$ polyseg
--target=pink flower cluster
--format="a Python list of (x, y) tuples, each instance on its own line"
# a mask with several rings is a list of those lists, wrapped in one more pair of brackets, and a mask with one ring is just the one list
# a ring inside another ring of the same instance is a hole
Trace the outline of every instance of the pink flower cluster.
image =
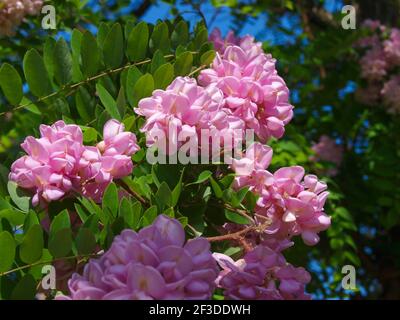
[(343, 159), (343, 146), (339, 145), (332, 139), (326, 135), (322, 135), (319, 140), (319, 142), (313, 145), (312, 149), (316, 154), (310, 159), (315, 162), (323, 160), (329, 162), (335, 165), (335, 167), (329, 168), (325, 173), (326, 175), (331, 176), (335, 176), (338, 172), (338, 168), (341, 164)]
[(381, 102), (386, 106), (388, 113), (395, 114), (400, 113), (400, 105), (396, 97), (396, 93), (399, 88), (398, 75), (397, 71), (400, 66), (400, 29), (394, 28), (390, 29), (380, 24), (380, 22), (367, 20), (363, 26), (372, 34), (360, 40), (356, 45), (367, 50), (360, 60), (361, 72), (361, 77), (367, 80), (367, 87), (358, 89), (356, 97), (360, 102), (369, 105), (375, 105)]
[(231, 114), (244, 122), (246, 128), (253, 129), (260, 140), (265, 143), (271, 137), (279, 138), (283, 137), (285, 125), (289, 123), (293, 115), (293, 107), (289, 102), (289, 91), (284, 81), (278, 74), (275, 67), (276, 60), (270, 55), (263, 52), (261, 43), (256, 43), (252, 37), (248, 36), (241, 39), (235, 38), (231, 35), (225, 42), (226, 45), (221, 46), (222, 38), (217, 30), (211, 37), (219, 50), (211, 68), (200, 72), (199, 83), (204, 86), (215, 85), (223, 92), (225, 100), (225, 108), (229, 110)]
[(118, 179), (130, 174), (133, 168), (131, 157), (139, 148), (134, 133), (124, 132), (124, 125), (115, 120), (109, 120), (104, 127), (104, 140), (95, 147), (83, 145), (83, 136), (80, 127), (76, 125), (67, 125), (61, 120), (51, 126), (40, 125), (41, 138), (35, 138), (29, 135), (21, 145), (27, 154), (15, 161), (12, 165), (9, 179), (17, 183), (19, 187), (30, 190), (34, 195), (32, 199), (33, 205), (37, 205), (41, 202), (45, 203), (59, 199), (74, 192), (82, 194), (99, 202), (105, 189), (114, 179)]
[(15, 28), (21, 24), (24, 19), (28, 15), (37, 15), (40, 11), (43, 5), (43, 0), (8, 0), (6, 1), (0, 1), (0, 35), (11, 36), (15, 34)]
[[(284, 133), (284, 127), (291, 119), (293, 115), (293, 106), (289, 104), (289, 91), (284, 81), (277, 73), (275, 66), (275, 61), (271, 56), (264, 53), (260, 43), (256, 43), (252, 37), (248, 36), (242, 39), (236, 38), (231, 33), (227, 40), (222, 40), (217, 30), (210, 38), (221, 52), (217, 54), (211, 68), (201, 72), (198, 85), (195, 79), (178, 77), (166, 90), (155, 90), (150, 98), (142, 99), (135, 110), (136, 113), (145, 117), (146, 121), (142, 131), (146, 132), (148, 146), (154, 145), (160, 136), (164, 136), (170, 144), (178, 141), (185, 141), (185, 137), (199, 136), (201, 128), (209, 130), (212, 136), (225, 137), (227, 133), (235, 137), (234, 130), (253, 129), (256, 135), (264, 142), (271, 137), (280, 138)], [(179, 139), (171, 134), (168, 130), (171, 126), (177, 129), (177, 134), (184, 137)]]
[(330, 217), (324, 213), (324, 205), (328, 195), (326, 184), (313, 175), (304, 175), (304, 168), (297, 166), (281, 168), (273, 174), (266, 170), (270, 163), (272, 155), (272, 149), (255, 142), (246, 152), (246, 156), (242, 159), (233, 161), (232, 167), (237, 174), (234, 185), (236, 189), (248, 188), (259, 196), (256, 211), (256, 218), (260, 224), (270, 221), (270, 225), (265, 229), (265, 233), (261, 235), (262, 238), (287, 239), (300, 234), (307, 245), (316, 245), (319, 241), (318, 233), (330, 227)]
[[(145, 98), (140, 101), (138, 106), (135, 110), (136, 113), (145, 117), (146, 121), (141, 131), (146, 133), (148, 147), (154, 145), (160, 138), (164, 138), (168, 141), (163, 147), (169, 149), (163, 150), (167, 153), (175, 147), (179, 147), (187, 138), (192, 137), (197, 140), (200, 135), (201, 128), (209, 130), (211, 134), (224, 136), (225, 133), (238, 129), (243, 128), (242, 123), (226, 112), (223, 107), (224, 102), (222, 92), (214, 86), (209, 86), (205, 88), (198, 86), (196, 80), (188, 77), (178, 77), (164, 90), (155, 90), (151, 98)], [(172, 129), (176, 129), (176, 133), (169, 132)], [(160, 142), (159, 146), (163, 146)]]
[(400, 75), (394, 75), (385, 83), (381, 92), (383, 99), (384, 104), (388, 107), (387, 108), (388, 113), (393, 114), (400, 114)]
[(287, 263), (280, 251), (286, 247), (270, 247), (266, 244), (255, 247), (252, 251), (245, 254), (243, 258), (236, 261), (226, 255), (213, 253), (222, 270), (217, 280), (218, 287), (223, 288), (225, 298), (231, 300), (307, 300), (311, 298), (308, 294), (305, 294), (305, 285), (310, 282), (311, 278), (308, 272), (302, 267), (297, 268)]
[(111, 247), (102, 257), (97, 260), (93, 259), (85, 266), (83, 275), (74, 274), (69, 281), (70, 297), (60, 296), (56, 299), (85, 300), (91, 299), (100, 300), (146, 300), (150, 299), (165, 300), (198, 299), (210, 299), (215, 287), (215, 281), (218, 275), (218, 270), (216, 262), (211, 253), (209, 242), (203, 238), (198, 238), (190, 240), (185, 243), (185, 233), (181, 224), (176, 220), (160, 214), (151, 226), (141, 229), (138, 234), (131, 230), (125, 230), (115, 238)]

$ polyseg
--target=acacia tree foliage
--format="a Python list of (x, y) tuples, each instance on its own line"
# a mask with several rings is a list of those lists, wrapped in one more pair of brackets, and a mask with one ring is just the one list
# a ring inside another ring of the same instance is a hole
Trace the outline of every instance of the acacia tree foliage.
[[(215, 168), (191, 167), (189, 171), (178, 165), (152, 167), (145, 163), (143, 152), (133, 157), (139, 164), (132, 177), (123, 182), (144, 201), (133, 202), (129, 208), (119, 206), (112, 187), (103, 205), (98, 205), (83, 198), (52, 203), (49, 208), (51, 219), (63, 227), (53, 229), (54, 234), (43, 232), (38, 224), (45, 214), (30, 207), (30, 199), (13, 185), (7, 183), (8, 168), (20, 151), (19, 144), (28, 134), (37, 136), (39, 123), (52, 123), (59, 119), (78, 124), (83, 128), (85, 143), (92, 144), (100, 141), (102, 126), (112, 116), (119, 115), (128, 130), (137, 132), (143, 122), (131, 112), (139, 99), (150, 95), (154, 88), (164, 88), (178, 75), (187, 75), (200, 66), (210, 62), (212, 46), (207, 40), (205, 24), (201, 23), (190, 33), (184, 27), (183, 34), (173, 35), (176, 26), (181, 20), (159, 23), (157, 30), (168, 29), (168, 36), (152, 42), (154, 26), (148, 25), (149, 36), (131, 36), (137, 22), (119, 14), (111, 18), (121, 23), (101, 22), (127, 5), (127, 1), (116, 1), (113, 6), (104, 5), (102, 10), (94, 12), (81, 1), (65, 1), (57, 5), (63, 29), (71, 34), (70, 43), (50, 38), (39, 28), (40, 16), (22, 25), (17, 37), (0, 39), (1, 61), (10, 63), (16, 71), (10, 80), (14, 83), (11, 102), (4, 94), (1, 98), (1, 141), (0, 230), (14, 236), (0, 238), (7, 247), (7, 260), (2, 261), (0, 273), (20, 268), (13, 276), (0, 277), (1, 298), (33, 298), (41, 275), (41, 263), (68, 256), (88, 257), (97, 247), (108, 248), (114, 236), (125, 228), (137, 229), (151, 223), (157, 214), (168, 208), (168, 214), (193, 227), (189, 232), (211, 236), (217, 232), (208, 225), (220, 225), (226, 221), (243, 222), (231, 209), (242, 205), (230, 186), (233, 177), (229, 175), (219, 181), (211, 174)], [(342, 265), (356, 265), (359, 288), (364, 288), (368, 297), (399, 297), (399, 231), (400, 191), (398, 182), (400, 173), (399, 116), (388, 115), (381, 107), (367, 107), (356, 100), (354, 94), (345, 90), (351, 84), (361, 85), (359, 55), (353, 45), (362, 34), (358, 31), (347, 31), (340, 28), (340, 13), (326, 12), (323, 1), (257, 1), (249, 6), (247, 1), (216, 1), (212, 4), (217, 8), (228, 5), (237, 18), (233, 29), (239, 30), (243, 22), (265, 11), (269, 13), (268, 28), (291, 36), (293, 41), (278, 46), (264, 43), (265, 51), (278, 58), (280, 71), (292, 93), (297, 115), (288, 127), (284, 139), (270, 142), (274, 150), (272, 169), (292, 165), (301, 165), (312, 172), (320, 173), (332, 167), (332, 162), (312, 162), (311, 144), (325, 134), (338, 140), (346, 151), (337, 176), (325, 178), (329, 186), (330, 196), (326, 211), (332, 218), (332, 227), (311, 250), (299, 241), (288, 252), (288, 260), (296, 265), (318, 264), (319, 269), (307, 290), (323, 297), (361, 297), (360, 291), (344, 292), (340, 286)], [(360, 18), (378, 18), (390, 26), (399, 22), (391, 14), (396, 10), (375, 10), (371, 1), (353, 1), (360, 9)], [(76, 211), (84, 224), (76, 230), (71, 230), (71, 222), (65, 218), (65, 210)], [(131, 9), (140, 17), (153, 1), (142, 1), (139, 6)], [(283, 15), (291, 17), (296, 26), (288, 30), (280, 22)], [(201, 11), (202, 1), (183, 1)], [(144, 54), (137, 56), (134, 49), (140, 44), (146, 47)], [(225, 244), (226, 248), (235, 256), (240, 248)], [(98, 27), (97, 37), (84, 29), (91, 26)], [(388, 3), (381, 8), (396, 8), (398, 2)], [(30, 87), (30, 92), (23, 92), (22, 86), (27, 82)], [(144, 147), (144, 136), (138, 142)], [(105, 94), (99, 93), (99, 87), (104, 88)]]

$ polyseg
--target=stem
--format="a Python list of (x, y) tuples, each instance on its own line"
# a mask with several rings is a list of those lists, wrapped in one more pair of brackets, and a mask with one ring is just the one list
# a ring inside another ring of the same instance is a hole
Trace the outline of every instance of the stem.
[(85, 255), (73, 256), (59, 258), (48, 261), (41, 261), (22, 266), (5, 272), (0, 273), (0, 277), (19, 271), (32, 267), (40, 265), (44, 265), (53, 263), (59, 261), (76, 259), (80, 259), (85, 258), (97, 256), (99, 254), (89, 254)]
[(242, 236), (252, 231), (256, 231), (258, 228), (255, 226), (250, 226), (246, 228), (237, 232), (223, 235), (219, 236), (205, 238), (210, 242), (217, 242), (229, 240), (234, 240), (238, 241), (242, 239), (243, 238)]
[(246, 210), (232, 207), (232, 206), (226, 203), (223, 204), (223, 205), (226, 209), (239, 214), (240, 215), (246, 218), (253, 223), (255, 222), (253, 218), (247, 213), (250, 213)]
[(146, 200), (135, 191), (130, 188), (124, 181), (120, 180), (116, 182), (119, 185), (141, 203), (142, 205), (147, 206), (148, 206), (148, 204)]
[(201, 65), (201, 66), (197, 68), (188, 74), (188, 77), (192, 77), (193, 75), (207, 67), (206, 65)]
[[(121, 67), (103, 72), (97, 75), (93, 76), (81, 81), (71, 85), (67, 85), (60, 88), (60, 90), (54, 92), (46, 96), (42, 97), (30, 102), (23, 105), (20, 105), (10, 110), (6, 111), (0, 113), (0, 117), (8, 113), (16, 111), (37, 103), (42, 102), (46, 100), (56, 96), (62, 92), (67, 89), (72, 90), (98, 79), (106, 76), (121, 72), (134, 66), (138, 66), (146, 64), (151, 62), (151, 59), (147, 59), (136, 63), (130, 63)], [(163, 57), (167, 59), (174, 57), (174, 55), (170, 54)]]

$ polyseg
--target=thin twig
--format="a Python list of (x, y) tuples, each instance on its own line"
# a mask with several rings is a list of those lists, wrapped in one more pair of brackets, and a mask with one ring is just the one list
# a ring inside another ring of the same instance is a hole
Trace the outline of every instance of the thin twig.
[(96, 254), (91, 254), (75, 256), (71, 256), (59, 258), (48, 261), (41, 261), (25, 265), (8, 271), (0, 273), (0, 277), (19, 271), (32, 267), (40, 265), (44, 265), (54, 263), (54, 262), (67, 260), (78, 259), (93, 257), (98, 256), (97, 252)]
[(201, 65), (201, 66), (197, 68), (188, 74), (188, 77), (191, 77), (198, 72), (206, 68), (208, 66), (204, 65)]
[(130, 188), (124, 181), (120, 180), (119, 179), (116, 183), (122, 187), (126, 191), (130, 194), (136, 199), (143, 205), (148, 206), (148, 204), (146, 200), (135, 191)]
[[(67, 85), (62, 87), (58, 90), (46, 96), (38, 98), (34, 101), (29, 101), (31, 102), (16, 107), (10, 110), (6, 111), (0, 113), (0, 116), (22, 109), (37, 103), (42, 102), (58, 95), (65, 90), (70, 89), (68, 90), (73, 90), (83, 85), (91, 82), (106, 76), (121, 72), (132, 67), (137, 66), (143, 65), (151, 62), (151, 59), (147, 59), (136, 63), (130, 63), (121, 67), (114, 69), (105, 71), (101, 73), (71, 85)], [(167, 59), (174, 57), (171, 53), (170, 55), (165, 55), (164, 58)]]
[(217, 242), (229, 240), (240, 240), (243, 236), (244, 235), (252, 231), (255, 231), (259, 228), (256, 226), (249, 226), (249, 227), (234, 233), (229, 233), (224, 235), (211, 237), (207, 237), (206, 239), (210, 242)]

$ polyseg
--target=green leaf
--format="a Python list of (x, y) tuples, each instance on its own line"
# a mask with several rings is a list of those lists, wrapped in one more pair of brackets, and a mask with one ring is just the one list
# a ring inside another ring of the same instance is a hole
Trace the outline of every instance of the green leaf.
[(118, 120), (121, 120), (121, 116), (120, 116), (116, 102), (114, 99), (103, 86), (99, 83), (97, 84), (96, 85), (96, 89), (100, 99), (102, 103), (106, 110), (112, 118), (114, 118)]
[(18, 208), (25, 212), (29, 212), (30, 201), (30, 197), (26, 196), (22, 189), (18, 187), (18, 186), (15, 182), (11, 181), (9, 181), (7, 185), (8, 191), (12, 200), (16, 204)]
[(154, 89), (154, 80), (152, 76), (152, 75), (147, 73), (138, 79), (134, 87), (133, 92), (134, 101), (133, 102), (133, 106), (137, 106), (137, 103), (143, 98), (151, 96), (152, 93)]
[(178, 56), (175, 62), (174, 67), (175, 75), (178, 76), (184, 76), (189, 74), (191, 70), (193, 62), (193, 56), (191, 52), (184, 52)]
[(40, 259), (42, 255), (43, 246), (44, 246), (43, 234), (41, 226), (35, 223), (29, 230), (26, 234), (20, 246), (19, 254), (22, 261), (28, 264), (34, 263)]
[(205, 27), (201, 27), (198, 32), (196, 32), (195, 40), (194, 41), (197, 48), (201, 48), (203, 44), (207, 42), (208, 40), (208, 32), (206, 28)]
[(170, 85), (174, 78), (174, 68), (171, 63), (166, 63), (162, 65), (154, 72), (155, 89), (164, 89), (169, 85)]
[(137, 106), (135, 104), (134, 87), (139, 78), (143, 75), (142, 74), (137, 67), (134, 67), (130, 68), (127, 74), (125, 88), (125, 89), (126, 94), (129, 104), (133, 107)]
[(88, 218), (88, 216), (84, 209), (83, 210), (82, 206), (77, 203), (75, 203), (74, 206), (77, 213), (83, 223), (85, 223)]
[(208, 170), (204, 171), (198, 176), (198, 177), (196, 181), (188, 184), (186, 185), (188, 186), (202, 183), (209, 179), (212, 175), (212, 172)]
[(43, 97), (50, 94), (52, 92), (52, 88), (48, 73), (44, 64), (43, 58), (40, 55), (35, 49), (30, 49), (25, 55), (23, 63), (24, 74), (28, 84), (31, 92), (37, 97)]
[(0, 86), (7, 100), (13, 105), (18, 105), (21, 101), (23, 96), (22, 83), (21, 77), (14, 67), (7, 63), (4, 63), (0, 69)]
[(70, 228), (66, 228), (64, 229), (58, 230), (56, 233), (51, 236), (50, 236), (48, 248), (53, 257), (57, 258), (66, 257), (70, 252), (72, 248), (73, 241), (72, 240), (72, 232)]
[(0, 220), (4, 218), (4, 219), (8, 220), (10, 224), (14, 226), (18, 226), (23, 224), (25, 219), (25, 214), (19, 211), (11, 209), (4, 209), (0, 210)]
[(110, 27), (108, 23), (102, 22), (99, 27), (98, 29), (97, 36), (97, 41), (99, 48), (103, 48), (104, 43), (110, 31)]
[(248, 224), (252, 221), (250, 221), (245, 217), (242, 216), (237, 213), (233, 212), (229, 210), (225, 210), (225, 216), (228, 220), (233, 222), (237, 224)]
[(148, 46), (149, 36), (149, 30), (146, 22), (142, 22), (135, 26), (129, 35), (128, 39), (127, 48), (127, 54), (129, 59), (134, 62), (138, 62), (143, 60), (146, 56)]
[(182, 189), (182, 182), (184, 171), (183, 169), (180, 176), (180, 179), (173, 190), (172, 193), (171, 197), (172, 197), (171, 201), (171, 205), (172, 207), (176, 206), (179, 200)]
[(156, 206), (152, 206), (145, 211), (142, 218), (142, 224), (141, 222), (142, 227), (145, 227), (153, 223), (153, 222), (157, 216), (157, 208)]
[(344, 243), (343, 239), (335, 238), (330, 240), (330, 245), (332, 249), (337, 250), (343, 247)]
[(115, 23), (112, 27), (104, 41), (103, 48), (103, 54), (105, 63), (107, 67), (114, 68), (118, 67), (122, 64), (124, 52), (124, 43), (122, 27), (119, 23)]
[(65, 209), (54, 218), (51, 224), (50, 229), (50, 235), (54, 234), (60, 230), (65, 229), (67, 228), (68, 230), (71, 226), (70, 217), (67, 209)]
[(156, 194), (155, 193), (155, 198), (160, 207), (160, 211), (162, 211), (163, 210), (165, 206), (171, 206), (172, 195), (171, 191), (166, 182), (162, 182)]
[(93, 114), (92, 109), (93, 104), (91, 100), (91, 97), (89, 93), (84, 87), (80, 86), (76, 95), (75, 96), (75, 102), (77, 110), (79, 115), (86, 123), (91, 122), (92, 118), (91, 114)]
[(117, 101), (116, 100), (118, 110), (121, 116), (124, 117), (126, 110), (127, 104), (125, 96), (125, 92), (124, 87), (120, 87), (120, 90), (118, 94)]
[(116, 187), (115, 183), (110, 183), (112, 184), (109, 184), (104, 193), (102, 204), (103, 204), (103, 209), (104, 211), (107, 207), (109, 209), (113, 217), (116, 217), (118, 212), (119, 202), (117, 186)]
[(36, 292), (36, 288), (37, 284), (34, 278), (31, 274), (27, 274), (23, 276), (23, 277), (18, 283), (13, 290), (11, 296), (11, 300), (33, 300), (35, 296)]
[(54, 71), (55, 79), (59, 85), (66, 85), (72, 81), (72, 56), (68, 45), (64, 39), (60, 38), (57, 42), (54, 49), (53, 55)]
[(78, 29), (74, 29), (71, 36), (71, 42), (72, 54), (75, 56), (80, 56), (81, 46), (83, 35)]
[(86, 228), (81, 228), (78, 233), (78, 234), (76, 238), (76, 246), (79, 254), (83, 254), (83, 255), (92, 253), (96, 246), (96, 239), (93, 233), (90, 229)]
[(0, 232), (0, 273), (7, 271), (10, 269), (14, 261), (16, 245), (14, 239), (10, 233), (6, 231), (2, 231), (4, 232)]
[(215, 195), (217, 198), (221, 198), (223, 194), (223, 193), (220, 186), (219, 185), (211, 176), (210, 180), (211, 182), (211, 186), (213, 190)]
[(85, 77), (89, 77), (94, 76), (97, 72), (99, 68), (100, 64), (100, 55), (98, 46), (95, 37), (88, 31), (83, 34), (81, 45), (81, 54), (82, 70)]
[(48, 72), (50, 80), (53, 80), (54, 76), (54, 52), (57, 41), (54, 39), (50, 37), (48, 37), (45, 42), (43, 49), (43, 58), (45, 65), (46, 68)]
[(124, 198), (123, 198), (120, 205), (119, 214), (124, 220), (127, 225), (132, 229), (136, 230), (138, 226), (140, 218), (141, 212), (141, 204), (138, 202), (136, 202), (132, 205), (128, 199)]
[(98, 132), (93, 128), (87, 128), (83, 133), (83, 139), (84, 143), (88, 143), (88, 144), (97, 140)]
[(172, 32), (171, 39), (172, 45), (175, 49), (176, 48), (180, 45), (184, 45), (188, 42), (189, 38), (189, 30), (188, 25), (186, 21), (181, 20), (175, 27), (174, 31)]
[(170, 49), (169, 30), (167, 25), (165, 22), (161, 22), (155, 26), (152, 34), (151, 37), (149, 45), (152, 52), (154, 53), (157, 49), (161, 50), (164, 54), (168, 54)]
[(202, 54), (200, 60), (202, 65), (210, 65), (213, 61), (216, 55), (214, 50), (210, 50)]
[(83, 36), (81, 32), (79, 30), (75, 29), (74, 29), (72, 33), (71, 40), (72, 56), (73, 62), (72, 67), (73, 81), (76, 82), (81, 81), (83, 78), (82, 71), (80, 70), (81, 50), (81, 44)]
[(166, 63), (166, 59), (164, 57), (163, 53), (159, 50), (157, 50), (154, 54), (152, 59), (150, 71), (151, 71), (151, 74), (155, 74), (153, 73), (162, 65)]
[(23, 228), (23, 230), (25, 234), (29, 231), (31, 227), (37, 224), (39, 224), (39, 221), (36, 213), (33, 210), (26, 214), (24, 221)]

